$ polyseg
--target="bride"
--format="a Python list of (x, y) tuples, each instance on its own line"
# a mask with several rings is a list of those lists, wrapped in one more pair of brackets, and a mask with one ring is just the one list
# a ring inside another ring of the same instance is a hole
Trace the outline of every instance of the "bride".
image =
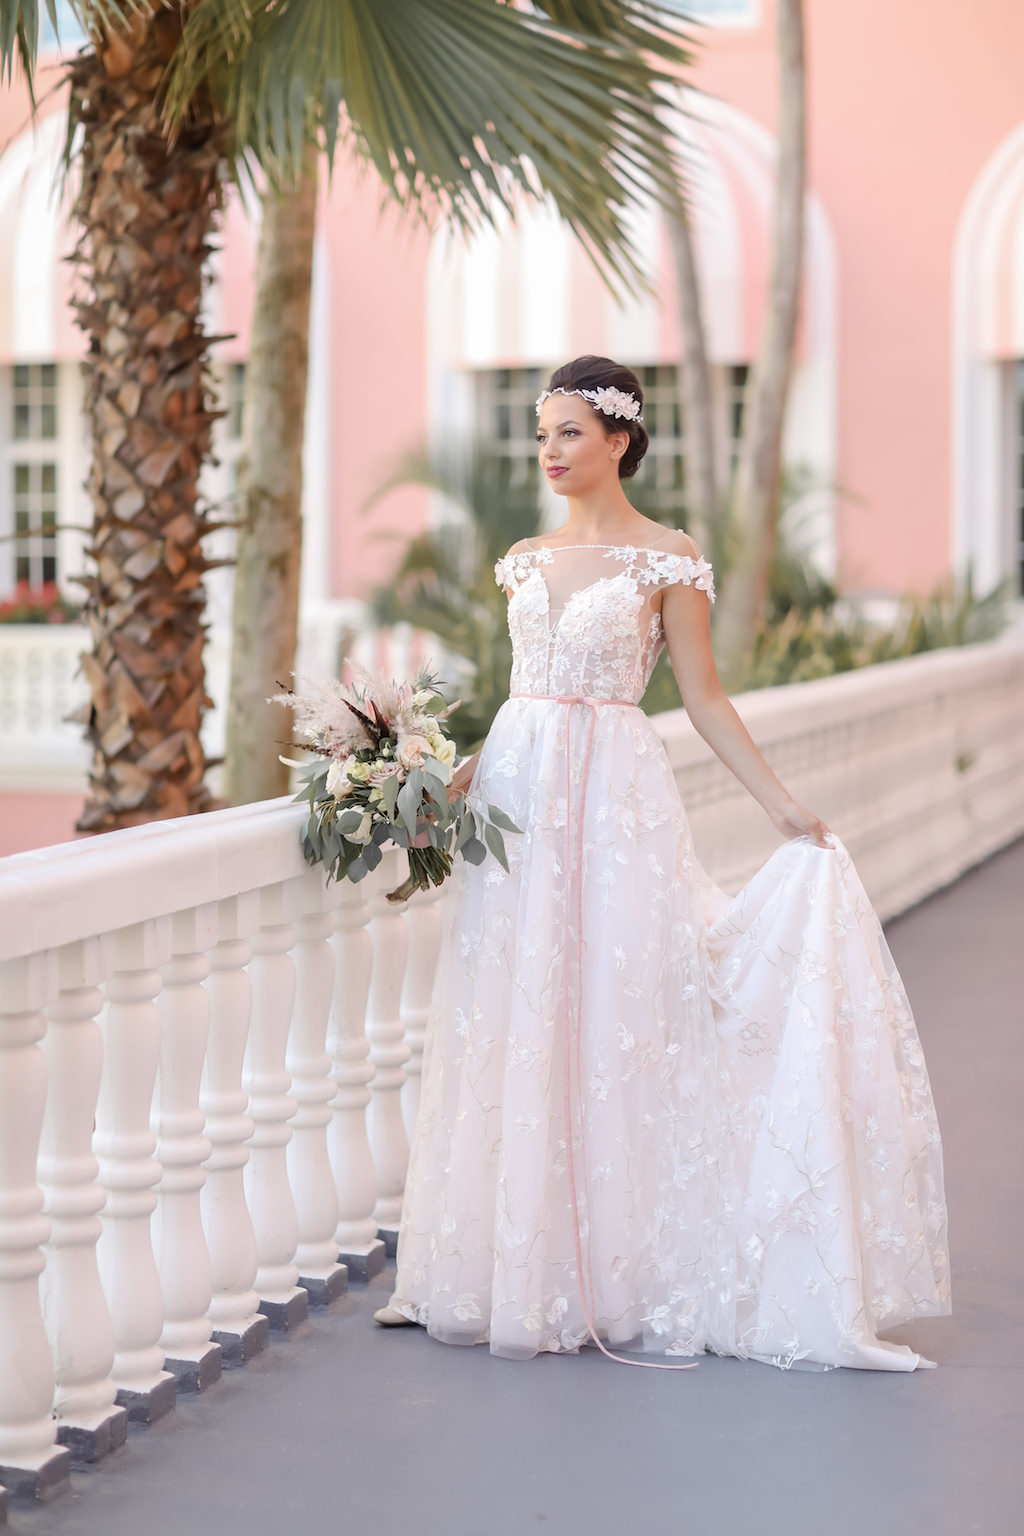
[[(492, 1353), (519, 1359), (594, 1344), (619, 1360), (676, 1368), (705, 1350), (786, 1366), (909, 1369), (932, 1363), (877, 1334), (912, 1319), (950, 1311), (941, 1146), (923, 1055), (905, 992), (873, 910), (840, 839), (787, 793), (749, 736), (718, 681), (709, 640), (713, 572), (692, 539), (639, 515), (622, 490), (648, 448), (637, 376), (606, 358), (582, 357), (557, 370), (537, 402), (540, 467), (568, 510), (562, 528), (512, 546), (494, 573), (508, 595), (514, 658), (510, 693), (479, 752), (460, 766), (452, 787), (504, 810), (523, 831), (505, 839), (510, 866), (458, 864), (448, 891), (391, 1301), (374, 1316), (383, 1325), (418, 1323), (446, 1344), (488, 1342)], [(664, 644), (694, 727), (761, 805), (785, 842), (734, 898), (727, 897), (700, 867), (664, 745), (638, 704)]]

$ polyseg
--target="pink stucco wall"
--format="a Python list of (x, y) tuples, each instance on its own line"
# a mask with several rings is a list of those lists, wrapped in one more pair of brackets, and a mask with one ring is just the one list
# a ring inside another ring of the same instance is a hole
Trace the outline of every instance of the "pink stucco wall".
[(83, 795), (49, 794), (22, 794), (0, 793), (0, 857), (68, 841), (76, 836), (74, 828), (76, 820), (82, 811), (84, 800)]
[[(832, 224), (838, 254), (839, 482), (853, 497), (839, 519), (840, 576), (845, 588), (926, 588), (948, 571), (950, 557), (951, 269), (957, 223), (972, 184), (993, 148), (1024, 115), (1019, 62), (1024, 53), (1024, 8), (1015, 0), (981, 0), (968, 7), (953, 0), (810, 0), (807, 6), (810, 176)], [(773, 54), (774, 0), (763, 0), (764, 22), (758, 29), (714, 32), (696, 73), (696, 83), (734, 103), (774, 131), (777, 101)]]

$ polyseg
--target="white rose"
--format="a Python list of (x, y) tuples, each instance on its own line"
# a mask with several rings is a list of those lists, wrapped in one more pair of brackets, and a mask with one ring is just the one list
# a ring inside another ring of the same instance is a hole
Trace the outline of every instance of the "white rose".
[(344, 761), (340, 762), (333, 760), (329, 769), (326, 781), (326, 788), (328, 793), (339, 799), (351, 794), (353, 787), (347, 778), (350, 767), (355, 764), (355, 758), (351, 753)]
[(359, 824), (354, 831), (346, 834), (349, 840), (359, 843), (368, 841), (373, 823), (373, 817), (371, 811), (365, 811), (361, 817)]
[(356, 761), (353, 757), (348, 771), (351, 778), (360, 783), (367, 783), (371, 770), (370, 764), (360, 761)]
[(441, 735), (432, 740), (434, 754), (440, 762), (449, 767), (454, 763), (456, 752), (456, 746), (454, 741)]
[(430, 752), (430, 744), (425, 736), (413, 734), (404, 738), (399, 744), (397, 752), (397, 758), (402, 767), (409, 771), (419, 765), (423, 754)]

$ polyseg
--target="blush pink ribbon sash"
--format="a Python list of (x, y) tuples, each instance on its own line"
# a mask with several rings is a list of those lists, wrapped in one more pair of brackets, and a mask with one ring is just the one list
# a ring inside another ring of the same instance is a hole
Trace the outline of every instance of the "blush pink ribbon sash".
[[(598, 1335), (594, 1319), (596, 1310), (589, 1245), (584, 1249), (580, 1221), (577, 1173), (573, 1143), (574, 1119), (578, 1117), (580, 1148), (580, 1172), (586, 1180), (586, 1162), (582, 1079), (581, 1010), (583, 979), (583, 859), (586, 798), (598, 711), (602, 707), (639, 708), (635, 701), (578, 695), (547, 695), (514, 692), (511, 697), (552, 702), (568, 706), (586, 706), (588, 714), (581, 775), (581, 791), (575, 812), (576, 824), (576, 990), (574, 1010), (568, 956), (570, 940), (567, 902), (563, 949), (563, 996), (565, 1015), (565, 1082), (564, 1105), (569, 1183), (574, 1244), (581, 1303), (590, 1338), (608, 1358), (628, 1365), (667, 1370), (693, 1369), (694, 1363), (672, 1364), (632, 1358), (611, 1352)], [(569, 716), (567, 712), (565, 753), (566, 785), (567, 870), (572, 870), (572, 760)], [(573, 1112), (572, 1087), (575, 1080), (576, 1117)]]

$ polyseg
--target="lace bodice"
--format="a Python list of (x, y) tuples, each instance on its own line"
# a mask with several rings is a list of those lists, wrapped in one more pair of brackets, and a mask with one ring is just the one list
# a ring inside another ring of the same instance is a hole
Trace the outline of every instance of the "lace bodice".
[(713, 573), (707, 560), (648, 547), (612, 545), (541, 546), (507, 555), (495, 564), (495, 581), (510, 590), (508, 622), (513, 645), (511, 692), (550, 695), (575, 694), (640, 702), (665, 638), (656, 594), (678, 581), (701, 589), (714, 601)]

